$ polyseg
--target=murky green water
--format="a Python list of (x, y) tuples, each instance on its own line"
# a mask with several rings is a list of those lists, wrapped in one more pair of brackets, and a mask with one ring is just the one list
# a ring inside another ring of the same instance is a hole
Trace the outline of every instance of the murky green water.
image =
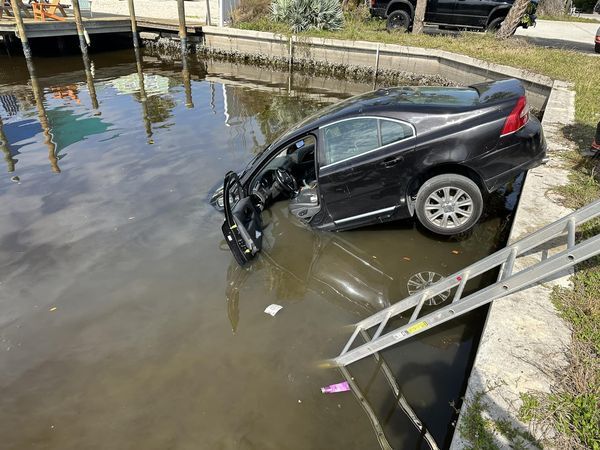
[[(379, 449), (371, 422), (352, 392), (324, 395), (319, 387), (344, 380), (337, 369), (323, 369), (319, 363), (338, 354), (350, 333), (347, 326), (407, 294), (407, 281), (417, 273), (432, 272), (447, 275), (493, 251), (506, 224), (505, 202), (514, 204), (514, 195), (496, 199), (500, 206), (467, 239), (438, 241), (407, 222), (346, 233), (316, 233), (293, 224), (283, 203), (268, 212), (264, 254), (246, 271), (236, 266), (219, 232), (222, 218), (206, 201), (227, 170), (239, 168), (279, 131), (331, 101), (371, 89), (367, 85), (297, 75), (290, 86), (286, 74), (223, 63), (193, 61), (187, 90), (180, 64), (145, 55), (143, 66), (147, 102), (142, 99), (133, 51), (94, 55), (94, 76), (99, 106), (93, 109), (80, 57), (35, 59), (37, 82), (31, 83), (23, 60), (0, 57), (0, 113), (5, 141), (0, 194), (0, 448), (15, 449)], [(477, 311), (467, 318), (384, 353), (407, 397), (442, 446), (449, 443), (453, 419), (484, 316)], [(413, 428), (397, 407), (373, 360), (366, 360), (349, 368), (366, 394), (393, 448), (422, 448)], [(284, 307), (274, 318), (262, 312), (272, 302)], [(34, 93), (43, 93), (41, 114)]]

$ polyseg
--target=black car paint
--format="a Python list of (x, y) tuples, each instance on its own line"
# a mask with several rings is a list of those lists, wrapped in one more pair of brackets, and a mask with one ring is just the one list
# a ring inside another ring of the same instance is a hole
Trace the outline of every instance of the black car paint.
[[(286, 147), (309, 135), (315, 136), (317, 144), (315, 163), (321, 208), (320, 217), (309, 224), (314, 228), (339, 231), (385, 221), (411, 217), (414, 212), (412, 205), (413, 198), (422, 183), (433, 176), (445, 173), (455, 173), (468, 176), (485, 192), (492, 192), (523, 170), (539, 165), (545, 156), (546, 145), (540, 123), (535, 117), (531, 117), (526, 125), (514, 133), (500, 136), (504, 123), (520, 97), (526, 95), (523, 87), (516, 79), (472, 85), (479, 95), (473, 104), (441, 105), (407, 103), (399, 100), (412, 88), (384, 89), (357, 96), (322, 110), (289, 130), (254, 159), (239, 178), (245, 196), (255, 178), (272, 159)], [(416, 136), (322, 168), (322, 155), (319, 150), (323, 127), (343, 120), (358, 117), (376, 117), (400, 120), (411, 124), (416, 132)], [(255, 210), (247, 220), (256, 229), (257, 214)], [(252, 256), (255, 252), (242, 246), (237, 249)], [(239, 235), (227, 240), (230, 246), (238, 241)], [(226, 214), (230, 227), (234, 219)]]
[[(515, 0), (428, 0), (425, 15), (425, 22), (445, 26), (484, 29), (495, 19), (499, 17), (505, 17)], [(413, 18), (417, 0), (372, 0), (370, 10), (373, 17), (387, 18), (393, 11), (404, 10)], [(531, 18), (535, 23), (535, 14)]]

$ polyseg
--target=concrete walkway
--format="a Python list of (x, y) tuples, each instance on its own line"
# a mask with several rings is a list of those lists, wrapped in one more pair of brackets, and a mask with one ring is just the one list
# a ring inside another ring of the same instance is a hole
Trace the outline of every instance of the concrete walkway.
[(591, 23), (569, 22), (538, 20), (535, 27), (526, 29), (518, 28), (515, 35), (526, 39), (536, 44), (550, 47), (571, 49), (594, 54), (594, 43), (596, 32), (600, 26), (600, 24)]

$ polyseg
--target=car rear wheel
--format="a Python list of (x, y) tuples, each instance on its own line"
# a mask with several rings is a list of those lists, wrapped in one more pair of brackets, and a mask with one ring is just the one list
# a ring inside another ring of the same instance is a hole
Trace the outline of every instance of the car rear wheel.
[(492, 33), (496, 33), (500, 28), (505, 18), (506, 17), (497, 17), (489, 22), (488, 27), (487, 25), (486, 31)]
[(452, 235), (464, 232), (473, 227), (480, 217), (483, 209), (483, 201), (481, 191), (473, 181), (466, 177), (455, 174), (446, 174), (433, 177), (425, 182), (418, 191), (416, 202), (416, 213), (420, 223), (432, 232), (443, 235)]
[(388, 31), (393, 32), (391, 31), (400, 32), (404, 32), (408, 31), (410, 24), (410, 18), (409, 14), (405, 11), (401, 10), (397, 10), (388, 15), (387, 22), (386, 26)]

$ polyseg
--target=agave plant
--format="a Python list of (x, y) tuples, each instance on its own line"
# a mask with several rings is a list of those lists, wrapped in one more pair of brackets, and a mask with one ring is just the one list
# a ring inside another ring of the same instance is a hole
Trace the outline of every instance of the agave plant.
[(290, 26), (293, 32), (299, 32), (314, 29), (320, 30), (324, 29), (329, 30), (333, 30), (340, 29), (343, 25), (344, 21), (341, 6), (338, 0), (273, 0), (271, 7), (271, 13), (273, 20), (286, 23)]

